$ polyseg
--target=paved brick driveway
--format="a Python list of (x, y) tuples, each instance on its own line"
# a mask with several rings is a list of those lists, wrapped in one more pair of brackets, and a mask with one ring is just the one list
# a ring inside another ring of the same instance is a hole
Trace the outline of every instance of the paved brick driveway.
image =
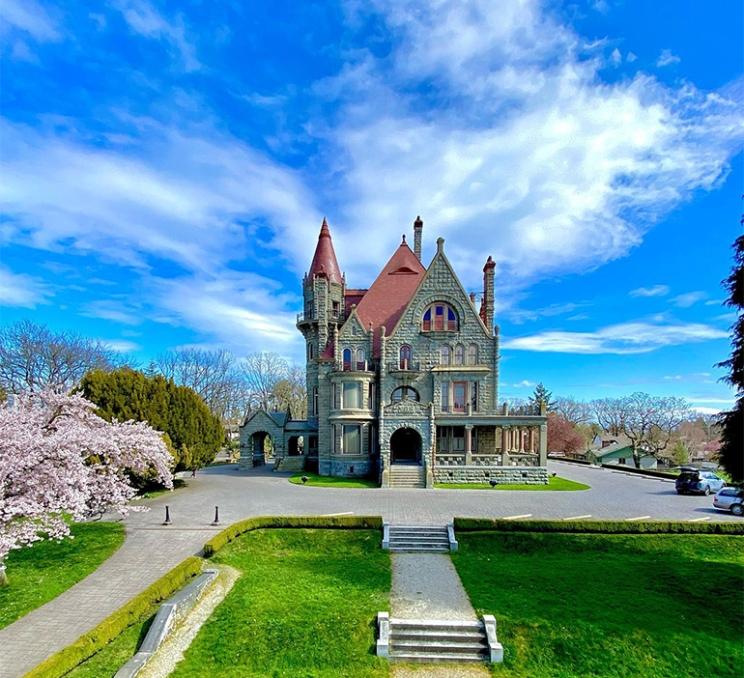
[[(550, 461), (549, 471), (592, 486), (590, 490), (575, 492), (521, 492), (493, 491), (346, 489), (302, 487), (288, 483), (285, 475), (274, 474), (267, 468), (239, 473), (234, 466), (217, 466), (200, 473), (196, 479), (187, 478), (188, 487), (149, 502), (153, 509), (147, 513), (133, 514), (126, 520), (127, 538), (124, 545), (94, 573), (52, 601), (0, 632), (0, 678), (19, 676), (51, 654), (68, 645), (186, 557), (198, 553), (202, 544), (218, 529), (210, 526), (217, 504), (223, 525), (255, 515), (314, 515), (335, 514), (380, 515), (392, 523), (445, 524), (455, 516), (489, 517), (532, 516), (536, 518), (566, 518), (580, 516), (621, 519), (636, 518), (692, 520), (742, 520), (713, 511), (710, 497), (677, 496), (672, 482)], [(165, 504), (170, 505), (172, 526), (162, 527)]]

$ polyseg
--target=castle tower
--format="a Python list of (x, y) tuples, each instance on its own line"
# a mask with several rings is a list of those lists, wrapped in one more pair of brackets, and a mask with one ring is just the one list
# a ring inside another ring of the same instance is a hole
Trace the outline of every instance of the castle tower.
[(338, 264), (327, 220), (324, 218), (321, 227), (314, 255), (308, 272), (303, 279), (304, 312), (298, 319), (298, 327), (306, 340), (308, 418), (318, 417), (319, 361), (333, 357), (332, 339), (334, 335), (333, 329), (341, 326), (345, 315), (344, 303), (345, 281)]

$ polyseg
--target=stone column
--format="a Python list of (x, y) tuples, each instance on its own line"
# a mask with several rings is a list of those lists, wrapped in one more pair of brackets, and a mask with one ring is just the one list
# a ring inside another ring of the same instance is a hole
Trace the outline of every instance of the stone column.
[(465, 465), (472, 465), (472, 426), (465, 426)]
[(505, 466), (509, 465), (508, 442), (508, 428), (503, 425), (501, 430), (502, 436), (502, 465)]
[(539, 444), (539, 466), (547, 466), (547, 424), (540, 425)]

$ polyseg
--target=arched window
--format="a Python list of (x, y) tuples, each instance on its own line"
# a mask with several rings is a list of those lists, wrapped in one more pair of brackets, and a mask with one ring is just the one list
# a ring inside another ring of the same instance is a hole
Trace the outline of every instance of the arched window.
[(399, 356), (399, 367), (404, 370), (409, 369), (411, 365), (412, 357), (412, 346), (404, 344), (400, 347)]
[(468, 365), (474, 365), (478, 364), (478, 348), (477, 344), (470, 344), (468, 348), (468, 357), (467, 359)]
[(343, 366), (343, 370), (348, 371), (352, 369), (352, 350), (349, 348), (345, 348), (342, 353)]
[(465, 357), (465, 349), (462, 344), (458, 344), (455, 346), (454, 357), (454, 364), (459, 366), (464, 365)]
[(458, 321), (457, 314), (451, 306), (442, 302), (436, 302), (428, 307), (424, 313), (422, 321), (422, 331), (458, 331)]
[(357, 357), (357, 366), (356, 366), (358, 370), (365, 370), (366, 354), (364, 348), (358, 348), (356, 353)]
[(411, 387), (406, 386), (402, 386), (397, 388), (392, 392), (391, 399), (392, 403), (398, 402), (404, 399), (415, 401), (420, 401), (419, 395), (417, 391)]
[(451, 362), (451, 350), (449, 346), (445, 345), (440, 347), (440, 365), (449, 365)]

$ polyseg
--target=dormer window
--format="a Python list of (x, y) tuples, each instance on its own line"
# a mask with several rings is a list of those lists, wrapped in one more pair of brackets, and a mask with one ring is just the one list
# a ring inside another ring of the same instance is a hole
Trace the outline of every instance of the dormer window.
[(433, 331), (458, 331), (458, 320), (457, 315), (453, 309), (449, 305), (439, 302), (437, 302), (428, 307), (424, 313), (422, 321), (422, 329), (424, 332)]

